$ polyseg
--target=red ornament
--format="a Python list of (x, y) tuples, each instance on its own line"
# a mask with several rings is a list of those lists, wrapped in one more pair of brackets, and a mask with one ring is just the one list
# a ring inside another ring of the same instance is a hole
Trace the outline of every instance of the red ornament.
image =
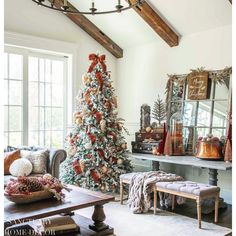
[(98, 172), (94, 170), (90, 170), (90, 174), (94, 180), (95, 182), (99, 182), (100, 180), (100, 176)]
[(104, 151), (102, 149), (98, 149), (97, 151), (100, 158), (101, 159), (103, 160), (105, 156)]
[(89, 132), (88, 136), (91, 141), (92, 144), (94, 144), (96, 140), (96, 136), (90, 133)]
[(117, 138), (115, 133), (111, 131), (107, 134), (111, 136), (112, 136), (113, 142), (116, 142)]
[(73, 168), (76, 174), (78, 174), (78, 175), (82, 173), (82, 170), (80, 165), (77, 159), (76, 158), (73, 162)]
[(97, 111), (96, 113), (95, 111), (95, 116), (97, 123), (101, 123), (100, 122), (102, 118), (102, 114), (101, 113)]
[(117, 163), (117, 159), (114, 157), (110, 157), (109, 162), (112, 164), (116, 164)]

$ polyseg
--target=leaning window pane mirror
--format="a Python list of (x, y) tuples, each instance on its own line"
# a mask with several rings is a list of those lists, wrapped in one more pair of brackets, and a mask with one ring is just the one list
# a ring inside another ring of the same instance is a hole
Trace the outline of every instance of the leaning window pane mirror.
[[(211, 155), (213, 151), (213, 147), (216, 142), (219, 142), (223, 153), (229, 127), (229, 119), (231, 112), (231, 80), (232, 68), (226, 68), (222, 70), (212, 71), (207, 71), (202, 68), (193, 71), (189, 74), (179, 75), (169, 75), (169, 79), (166, 88), (167, 120), (169, 128), (173, 130), (172, 123), (173, 118), (178, 112), (182, 117), (183, 126), (182, 134), (184, 154), (187, 155), (195, 155), (202, 159), (223, 159), (223, 154)], [(210, 148), (207, 153), (202, 153), (198, 156), (199, 149)]]

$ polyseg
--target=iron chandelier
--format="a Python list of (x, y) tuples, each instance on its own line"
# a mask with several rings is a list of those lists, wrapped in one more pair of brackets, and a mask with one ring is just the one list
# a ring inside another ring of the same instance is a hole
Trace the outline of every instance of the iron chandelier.
[(103, 11), (102, 10), (100, 11), (96, 8), (94, 0), (91, 1), (91, 5), (89, 9), (88, 7), (88, 11), (80, 11), (76, 9), (66, 0), (31, 0), (41, 6), (58, 11), (60, 11), (64, 13), (72, 13), (86, 15), (97, 15), (102, 14), (119, 13), (142, 4), (145, 1), (143, 0), (136, 0), (135, 3), (132, 3), (128, 0), (127, 2), (128, 6), (124, 6), (121, 4), (121, 0), (117, 0), (117, 5), (114, 6), (114, 9), (107, 10)]

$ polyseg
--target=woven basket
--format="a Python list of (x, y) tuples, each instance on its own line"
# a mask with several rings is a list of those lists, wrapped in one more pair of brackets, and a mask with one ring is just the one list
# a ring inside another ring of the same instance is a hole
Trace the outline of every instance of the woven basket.
[(43, 190), (43, 191), (32, 192), (32, 193), (25, 195), (27, 194), (12, 194), (10, 195), (6, 193), (4, 193), (4, 195), (8, 200), (13, 202), (17, 204), (25, 204), (42, 200), (46, 199), (51, 198), (53, 197), (53, 193), (52, 193), (47, 190)]

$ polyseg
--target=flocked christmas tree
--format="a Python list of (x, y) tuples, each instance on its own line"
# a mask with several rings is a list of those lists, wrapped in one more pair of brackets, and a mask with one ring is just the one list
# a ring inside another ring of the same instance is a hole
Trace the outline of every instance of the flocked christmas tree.
[(131, 172), (132, 168), (130, 161), (127, 157), (127, 144), (123, 135), (124, 128), (122, 119), (117, 117), (117, 101), (109, 74), (106, 69), (105, 61), (105, 55), (100, 56), (95, 54), (91, 54), (88, 59), (92, 61), (87, 73), (83, 77), (83, 82), (84, 86), (79, 92), (77, 99), (77, 110), (74, 114), (74, 124), (72, 130), (67, 137), (67, 148), (68, 158), (62, 163), (61, 170), (61, 180), (66, 183), (75, 184), (85, 188), (90, 188), (95, 190), (108, 191), (115, 191), (119, 189), (119, 176), (124, 173)]

